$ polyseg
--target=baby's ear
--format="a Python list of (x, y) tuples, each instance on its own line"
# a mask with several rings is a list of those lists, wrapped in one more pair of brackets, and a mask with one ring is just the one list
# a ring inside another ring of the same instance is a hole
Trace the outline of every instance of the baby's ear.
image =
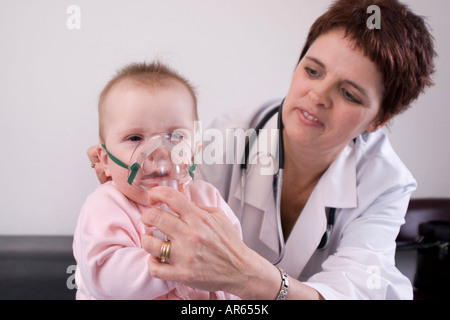
[(202, 141), (198, 141), (195, 143), (194, 152), (194, 156), (200, 155), (203, 148), (203, 143)]
[(100, 143), (97, 147), (97, 153), (100, 163), (102, 166), (106, 177), (111, 177), (108, 160), (108, 155), (106, 151), (102, 146)]

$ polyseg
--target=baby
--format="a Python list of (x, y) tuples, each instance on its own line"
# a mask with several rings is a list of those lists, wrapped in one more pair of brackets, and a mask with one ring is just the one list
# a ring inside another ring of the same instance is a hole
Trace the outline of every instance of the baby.
[[(148, 207), (148, 190), (166, 179), (173, 165), (165, 158), (155, 165), (160, 169), (152, 171), (147, 163), (152, 156), (153, 166), (158, 152), (157, 141), (169, 154), (186, 137), (194, 137), (194, 122), (198, 119), (195, 93), (188, 81), (166, 66), (160, 63), (130, 65), (124, 68), (109, 82), (100, 95), (99, 104), (99, 127), (100, 143), (97, 148), (99, 159), (105, 169), (105, 173), (111, 180), (99, 186), (87, 199), (81, 210), (74, 238), (73, 248), (77, 266), (75, 278), (78, 289), (76, 299), (236, 299), (233, 295), (223, 292), (210, 293), (154, 278), (149, 274), (147, 266), (149, 254), (141, 248), (141, 236), (152, 231), (155, 236), (155, 230), (147, 227), (141, 221), (141, 215)], [(176, 180), (177, 188), (197, 204), (209, 207), (220, 207), (234, 224), (237, 231), (241, 234), (240, 224), (234, 214), (213, 186), (203, 181), (193, 180), (187, 174)], [(177, 150), (180, 159), (177, 167), (177, 174), (187, 171), (186, 152), (189, 148)], [(200, 150), (201, 146), (199, 143), (194, 149)]]

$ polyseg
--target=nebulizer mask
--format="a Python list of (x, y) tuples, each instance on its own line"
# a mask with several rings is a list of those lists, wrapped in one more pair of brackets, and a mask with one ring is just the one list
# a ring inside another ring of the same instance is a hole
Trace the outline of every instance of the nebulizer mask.
[(177, 132), (172, 133), (157, 134), (141, 142), (135, 149), (130, 159), (128, 167), (129, 171), (128, 183), (136, 185), (146, 190), (158, 185), (174, 185), (187, 183), (193, 175), (195, 168), (193, 164), (193, 153), (189, 141), (184, 134)]
[[(135, 149), (132, 155), (128, 166), (129, 170), (129, 174), (128, 183), (139, 187), (147, 191), (156, 186), (168, 186), (180, 191), (180, 186), (184, 188), (191, 180), (195, 166), (193, 163), (193, 153), (190, 144), (190, 140), (186, 139), (185, 135), (179, 132), (168, 133), (155, 135), (140, 143)], [(168, 237), (155, 229), (154, 235), (164, 240), (168, 240)], [(174, 214), (164, 203), (161, 208)]]
[(189, 142), (182, 133), (174, 133), (167, 133), (154, 135), (148, 139), (139, 143), (131, 155), (128, 165), (117, 158), (109, 152), (104, 144), (102, 146), (111, 160), (123, 168), (128, 169), (129, 173), (127, 181), (130, 185), (134, 185), (148, 191), (153, 187), (157, 185), (175, 185), (175, 182), (186, 184), (194, 176), (195, 164), (193, 164), (193, 153)]
[[(139, 187), (148, 192), (155, 186), (168, 186), (178, 190), (185, 187), (192, 179), (194, 175), (195, 165), (193, 162), (194, 155), (191, 148), (190, 139), (187, 139), (185, 134), (178, 132), (157, 134), (147, 139), (142, 140), (135, 148), (129, 160), (128, 165), (117, 158), (107, 150), (106, 146), (102, 145), (111, 160), (122, 167), (128, 169), (129, 173), (127, 182), (131, 185)], [(162, 208), (168, 211), (171, 210), (163, 203)], [(160, 238), (167, 240), (167, 236), (160, 234)]]

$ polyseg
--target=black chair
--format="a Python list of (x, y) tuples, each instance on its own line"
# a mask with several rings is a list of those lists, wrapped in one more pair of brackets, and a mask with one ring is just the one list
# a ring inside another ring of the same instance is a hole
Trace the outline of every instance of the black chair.
[(72, 251), (72, 236), (0, 236), (0, 300), (73, 300), (75, 297), (74, 280), (75, 262)]
[[(397, 240), (397, 251), (403, 254), (405, 250), (411, 252), (413, 260), (408, 263), (415, 263), (414, 276), (413, 285), (414, 283), (414, 299), (418, 300), (429, 299), (441, 299), (441, 294), (433, 295), (433, 290), (424, 291), (419, 288), (421, 284), (418, 280), (420, 271), (420, 278), (422, 278), (424, 272), (423, 267), (428, 262), (429, 256), (424, 254), (414, 244), (419, 237), (419, 225), (426, 222), (437, 221), (450, 221), (450, 198), (425, 198), (421, 199), (411, 199), (405, 218), (405, 223), (401, 228)], [(442, 268), (448, 268), (442, 265), (437, 269), (431, 270), (437, 266), (426, 270), (426, 274), (442, 274)], [(450, 275), (450, 268), (448, 272)]]
[(408, 208), (405, 219), (405, 223), (400, 230), (397, 241), (414, 241), (418, 236), (418, 226), (424, 222), (441, 220), (450, 221), (450, 198), (446, 199), (446, 198), (426, 198), (422, 199), (411, 199)]

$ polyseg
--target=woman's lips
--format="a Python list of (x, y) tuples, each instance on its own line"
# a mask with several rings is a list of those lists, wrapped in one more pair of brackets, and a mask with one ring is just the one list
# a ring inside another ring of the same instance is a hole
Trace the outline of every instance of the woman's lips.
[(301, 122), (306, 125), (312, 127), (323, 127), (324, 125), (322, 121), (314, 114), (311, 113), (304, 109), (300, 108), (297, 109), (297, 114), (300, 121)]

